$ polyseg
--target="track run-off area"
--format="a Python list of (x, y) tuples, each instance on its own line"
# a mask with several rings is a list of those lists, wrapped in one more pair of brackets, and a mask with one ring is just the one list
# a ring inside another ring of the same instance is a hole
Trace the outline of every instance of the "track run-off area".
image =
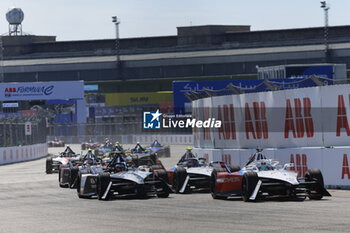
[[(75, 189), (59, 188), (57, 173), (46, 175), (45, 170), (46, 157), (38, 160), (0, 166), (0, 232), (115, 232), (132, 233), (136, 232), (151, 233), (179, 232), (183, 233), (222, 232), (339, 232), (349, 232), (350, 226), (350, 190), (328, 190), (333, 197), (326, 197), (319, 201), (310, 200), (300, 201), (280, 200), (276, 199), (260, 202), (244, 203), (241, 198), (234, 198), (227, 200), (214, 200), (209, 193), (175, 194), (170, 194), (169, 198), (162, 199), (157, 197), (145, 199), (125, 198), (108, 201), (100, 201), (96, 199), (79, 199)], [(173, 145), (171, 149), (171, 158), (160, 158), (167, 169), (171, 168), (185, 152), (186, 145)], [(61, 147), (48, 149), (50, 154), (57, 154), (65, 149)], [(80, 152), (80, 145), (70, 145), (75, 152)], [(127, 144), (124, 148), (128, 148)]]

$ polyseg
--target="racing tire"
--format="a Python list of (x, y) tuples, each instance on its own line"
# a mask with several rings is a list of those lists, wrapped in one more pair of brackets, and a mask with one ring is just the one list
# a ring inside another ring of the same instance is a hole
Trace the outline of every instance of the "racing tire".
[(107, 193), (105, 199), (103, 199), (103, 197), (107, 189), (110, 182), (110, 174), (108, 173), (102, 173), (97, 176), (97, 182), (96, 186), (97, 190), (97, 195), (99, 200), (105, 200), (109, 200), (110, 198), (110, 193)]
[(154, 172), (155, 179), (156, 179), (160, 181), (161, 183), (157, 185), (156, 186), (157, 189), (161, 188), (162, 190), (161, 192), (157, 192), (157, 197), (162, 198), (167, 198), (169, 195), (169, 189), (168, 185), (167, 185), (169, 181), (167, 172), (164, 170), (158, 170)]
[(61, 168), (67, 168), (70, 166), (66, 165), (60, 165), (59, 168), (58, 172), (58, 176), (59, 186), (62, 188), (67, 188), (70, 187), (66, 185), (61, 183)]
[(47, 158), (46, 161), (46, 174), (52, 174), (52, 158)]
[(256, 172), (245, 172), (242, 179), (242, 198), (244, 202), (246, 202), (250, 201), (250, 197), (253, 193), (256, 186), (258, 182), (258, 176)]
[(84, 144), (81, 145), (81, 150), (85, 150), (86, 149), (86, 145)]
[[(187, 176), (187, 172), (185, 168), (179, 167), (177, 167), (174, 172), (173, 179), (173, 187), (175, 191), (175, 193), (180, 193), (180, 191), (184, 183)], [(186, 193), (186, 188), (185, 191)]]
[(154, 165), (150, 166), (150, 172), (154, 172), (159, 170), (163, 170), (163, 167), (159, 165)]
[(217, 178), (217, 174), (218, 172), (226, 172), (226, 168), (224, 171), (223, 170), (222, 168), (214, 168), (211, 175), (210, 180), (210, 192), (213, 199), (225, 199), (227, 198), (219, 195), (218, 194), (216, 190)]
[(80, 194), (81, 181), (81, 177), (83, 174), (87, 174), (89, 172), (85, 170), (81, 170), (79, 171), (78, 172), (76, 186), (77, 194), (79, 198), (85, 198), (85, 196)]
[[(309, 191), (309, 199), (314, 200), (321, 200), (323, 197), (322, 190), (324, 187), (324, 183), (323, 176), (320, 170), (318, 169), (309, 169), (305, 175), (305, 180), (308, 181), (316, 181), (316, 185), (310, 190)], [(312, 192), (314, 191), (315, 193)]]
[(236, 172), (241, 170), (240, 166), (230, 165), (232, 166), (229, 166), (230, 171), (232, 172)]
[(75, 188), (76, 186), (77, 180), (79, 169), (78, 167), (74, 167), (70, 169), (69, 182), (69, 188)]

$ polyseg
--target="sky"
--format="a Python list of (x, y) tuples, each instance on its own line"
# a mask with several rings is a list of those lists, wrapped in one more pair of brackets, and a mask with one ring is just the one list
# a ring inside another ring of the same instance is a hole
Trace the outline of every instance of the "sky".
[[(106, 0), (0, 0), (0, 34), (8, 33), (8, 24), (6, 20), (6, 13), (11, 6), (21, 7), (24, 13), (23, 32), (27, 34), (57, 36), (57, 41), (104, 39), (110, 39), (115, 38), (115, 29), (111, 16), (117, 16), (120, 20), (120, 38), (126, 38), (177, 35), (177, 27), (203, 25), (251, 25), (251, 31), (262, 30), (314, 27), (324, 26), (324, 13), (319, 0), (209, 0)], [(330, 7), (329, 14), (329, 26), (350, 25), (350, 0), (327, 0)]]

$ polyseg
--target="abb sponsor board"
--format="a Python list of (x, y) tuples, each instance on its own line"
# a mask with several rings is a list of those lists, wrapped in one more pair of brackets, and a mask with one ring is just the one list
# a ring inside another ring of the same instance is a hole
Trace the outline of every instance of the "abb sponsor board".
[[(302, 148), (280, 149), (267, 149), (263, 151), (267, 158), (272, 158), (278, 160), (282, 165), (286, 163), (292, 163), (295, 165), (290, 169), (298, 172), (298, 177), (304, 177), (308, 169), (317, 168), (321, 170), (324, 178), (325, 185), (335, 187), (350, 188), (350, 170), (349, 166), (350, 156), (350, 148), (342, 147), (344, 148)], [(197, 156), (206, 158), (209, 161), (223, 161), (231, 165), (239, 165), (240, 167), (244, 167), (249, 157), (257, 150), (251, 149), (206, 149), (194, 148), (193, 151)]]
[(0, 148), (0, 164), (5, 164), (19, 162), (32, 160), (40, 158), (48, 155), (48, 148), (46, 143), (42, 143), (44, 144), (38, 144), (25, 146), (9, 147)]
[(193, 130), (194, 142), (195, 147), (206, 148), (216, 148), (220, 149), (231, 148), (241, 149), (262, 147), (260, 148), (283, 148), (325, 146), (350, 146), (350, 127), (349, 123), (350, 109), (350, 85), (336, 85), (332, 86), (315, 87), (278, 91), (254, 93), (235, 95), (210, 97), (193, 101), (193, 118), (204, 120), (211, 118), (223, 121), (221, 127), (217, 129), (213, 128), (207, 129), (202, 128)]

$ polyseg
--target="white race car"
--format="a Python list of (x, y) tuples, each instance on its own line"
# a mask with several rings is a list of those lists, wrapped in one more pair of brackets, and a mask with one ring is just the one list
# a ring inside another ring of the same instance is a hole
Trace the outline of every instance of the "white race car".
[(325, 196), (331, 196), (328, 191), (324, 188), (324, 183), (322, 174), (319, 169), (309, 169), (305, 176), (306, 177), (298, 177), (298, 173), (291, 169), (295, 166), (292, 164), (279, 165), (278, 161), (266, 158), (261, 151), (259, 151), (252, 155), (244, 168), (237, 172), (232, 172), (228, 170), (224, 171), (213, 171), (211, 178), (211, 193), (213, 198), (225, 198), (236, 195), (241, 195), (244, 201), (251, 201), (260, 198), (279, 196), (294, 198), (303, 198), (307, 197), (318, 200)]

